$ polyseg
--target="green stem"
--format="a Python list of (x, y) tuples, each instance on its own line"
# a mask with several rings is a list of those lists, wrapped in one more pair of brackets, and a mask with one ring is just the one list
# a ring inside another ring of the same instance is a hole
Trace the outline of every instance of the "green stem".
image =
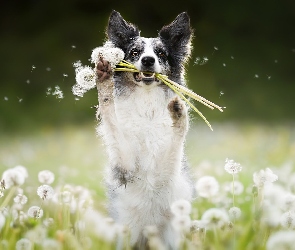
[(9, 191), (7, 195), (6, 195), (4, 200), (1, 204), (0, 206), (0, 210), (3, 208), (7, 206), (12, 197), (15, 193), (15, 190), (18, 188), (15, 186), (13, 186)]

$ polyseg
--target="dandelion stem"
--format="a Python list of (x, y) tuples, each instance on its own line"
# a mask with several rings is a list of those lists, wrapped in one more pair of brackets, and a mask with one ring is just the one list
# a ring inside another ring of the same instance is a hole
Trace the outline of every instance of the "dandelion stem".
[(8, 204), (12, 197), (15, 193), (15, 190), (18, 188), (15, 186), (13, 186), (9, 191), (4, 200), (1, 204), (0, 206), (0, 210), (8, 205)]
[[(219, 111), (223, 112), (223, 109), (219, 106), (211, 102), (206, 99), (183, 86), (169, 79), (168, 76), (160, 74), (161, 73), (155, 73), (155, 76), (170, 88), (182, 99), (202, 118), (212, 131), (214, 131), (213, 130), (210, 124), (202, 113), (183, 95), (186, 95), (197, 101), (210, 108), (211, 109), (217, 108)], [(119, 66), (115, 68), (115, 72), (116, 71), (139, 72), (139, 70), (132, 64), (124, 60), (121, 61), (121, 62), (116, 65)]]

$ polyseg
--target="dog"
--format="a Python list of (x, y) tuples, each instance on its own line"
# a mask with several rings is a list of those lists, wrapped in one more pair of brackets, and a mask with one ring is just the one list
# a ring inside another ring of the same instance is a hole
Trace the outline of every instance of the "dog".
[(143, 230), (148, 226), (153, 225), (157, 227), (162, 241), (167, 249), (176, 249), (178, 236), (171, 225), (172, 214), (170, 208), (173, 202), (182, 199), (191, 201), (193, 193), (193, 187), (184, 153), (184, 144), (189, 125), (188, 109), (185, 103), (168, 87), (155, 77), (155, 73), (160, 73), (168, 76), (168, 78), (182, 85), (186, 85), (184, 76), (185, 72), (184, 67), (191, 53), (192, 31), (188, 14), (184, 12), (178, 15), (174, 21), (160, 30), (157, 38), (149, 38), (141, 37), (139, 29), (135, 25), (125, 21), (119, 12), (112, 11), (109, 20), (106, 32), (108, 41), (125, 52), (125, 60), (134, 64), (141, 73), (123, 72), (112, 72), (108, 62), (101, 58), (101, 62), (97, 64), (96, 73), (99, 104), (98, 111), (100, 119), (98, 130), (105, 143), (109, 160), (106, 176), (106, 184), (108, 189), (109, 209), (110, 215), (116, 222), (127, 226), (130, 230), (131, 237), (130, 242), (136, 249), (148, 249), (148, 243)]

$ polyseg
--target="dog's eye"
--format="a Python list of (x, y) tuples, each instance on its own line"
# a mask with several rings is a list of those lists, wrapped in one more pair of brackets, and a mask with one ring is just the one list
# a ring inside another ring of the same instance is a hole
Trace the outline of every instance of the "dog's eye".
[(131, 56), (133, 57), (137, 57), (139, 55), (139, 51), (136, 49), (132, 49), (130, 53)]
[(164, 60), (167, 56), (166, 53), (163, 51), (158, 51), (157, 53), (159, 57), (163, 58)]

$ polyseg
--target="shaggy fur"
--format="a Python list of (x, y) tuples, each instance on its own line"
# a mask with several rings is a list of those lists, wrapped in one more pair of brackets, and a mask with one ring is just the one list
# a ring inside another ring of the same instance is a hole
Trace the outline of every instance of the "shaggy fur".
[(106, 182), (108, 187), (109, 205), (110, 214), (117, 222), (128, 226), (131, 232), (131, 244), (140, 249), (147, 249), (147, 240), (144, 236), (143, 231), (146, 226), (153, 225), (158, 227), (162, 241), (168, 249), (175, 249), (178, 237), (170, 223), (172, 218), (170, 207), (173, 202), (182, 199), (191, 200), (193, 190), (183, 152), (185, 138), (189, 125), (188, 112), (185, 103), (177, 97), (173, 91), (154, 77), (153, 72), (165, 74), (172, 80), (185, 86), (184, 71), (184, 65), (190, 54), (191, 31), (188, 14), (184, 13), (179, 14), (174, 21), (160, 30), (157, 38), (142, 38), (137, 27), (125, 21), (118, 12), (113, 11), (110, 16), (107, 31), (108, 40), (124, 51), (126, 60), (132, 63), (141, 71), (146, 73), (115, 72), (111, 77), (110, 68), (105, 60), (101, 59), (101, 63), (97, 67), (97, 85), (100, 103), (99, 107), (100, 121), (99, 132), (103, 137), (109, 157), (109, 165), (107, 169)]

